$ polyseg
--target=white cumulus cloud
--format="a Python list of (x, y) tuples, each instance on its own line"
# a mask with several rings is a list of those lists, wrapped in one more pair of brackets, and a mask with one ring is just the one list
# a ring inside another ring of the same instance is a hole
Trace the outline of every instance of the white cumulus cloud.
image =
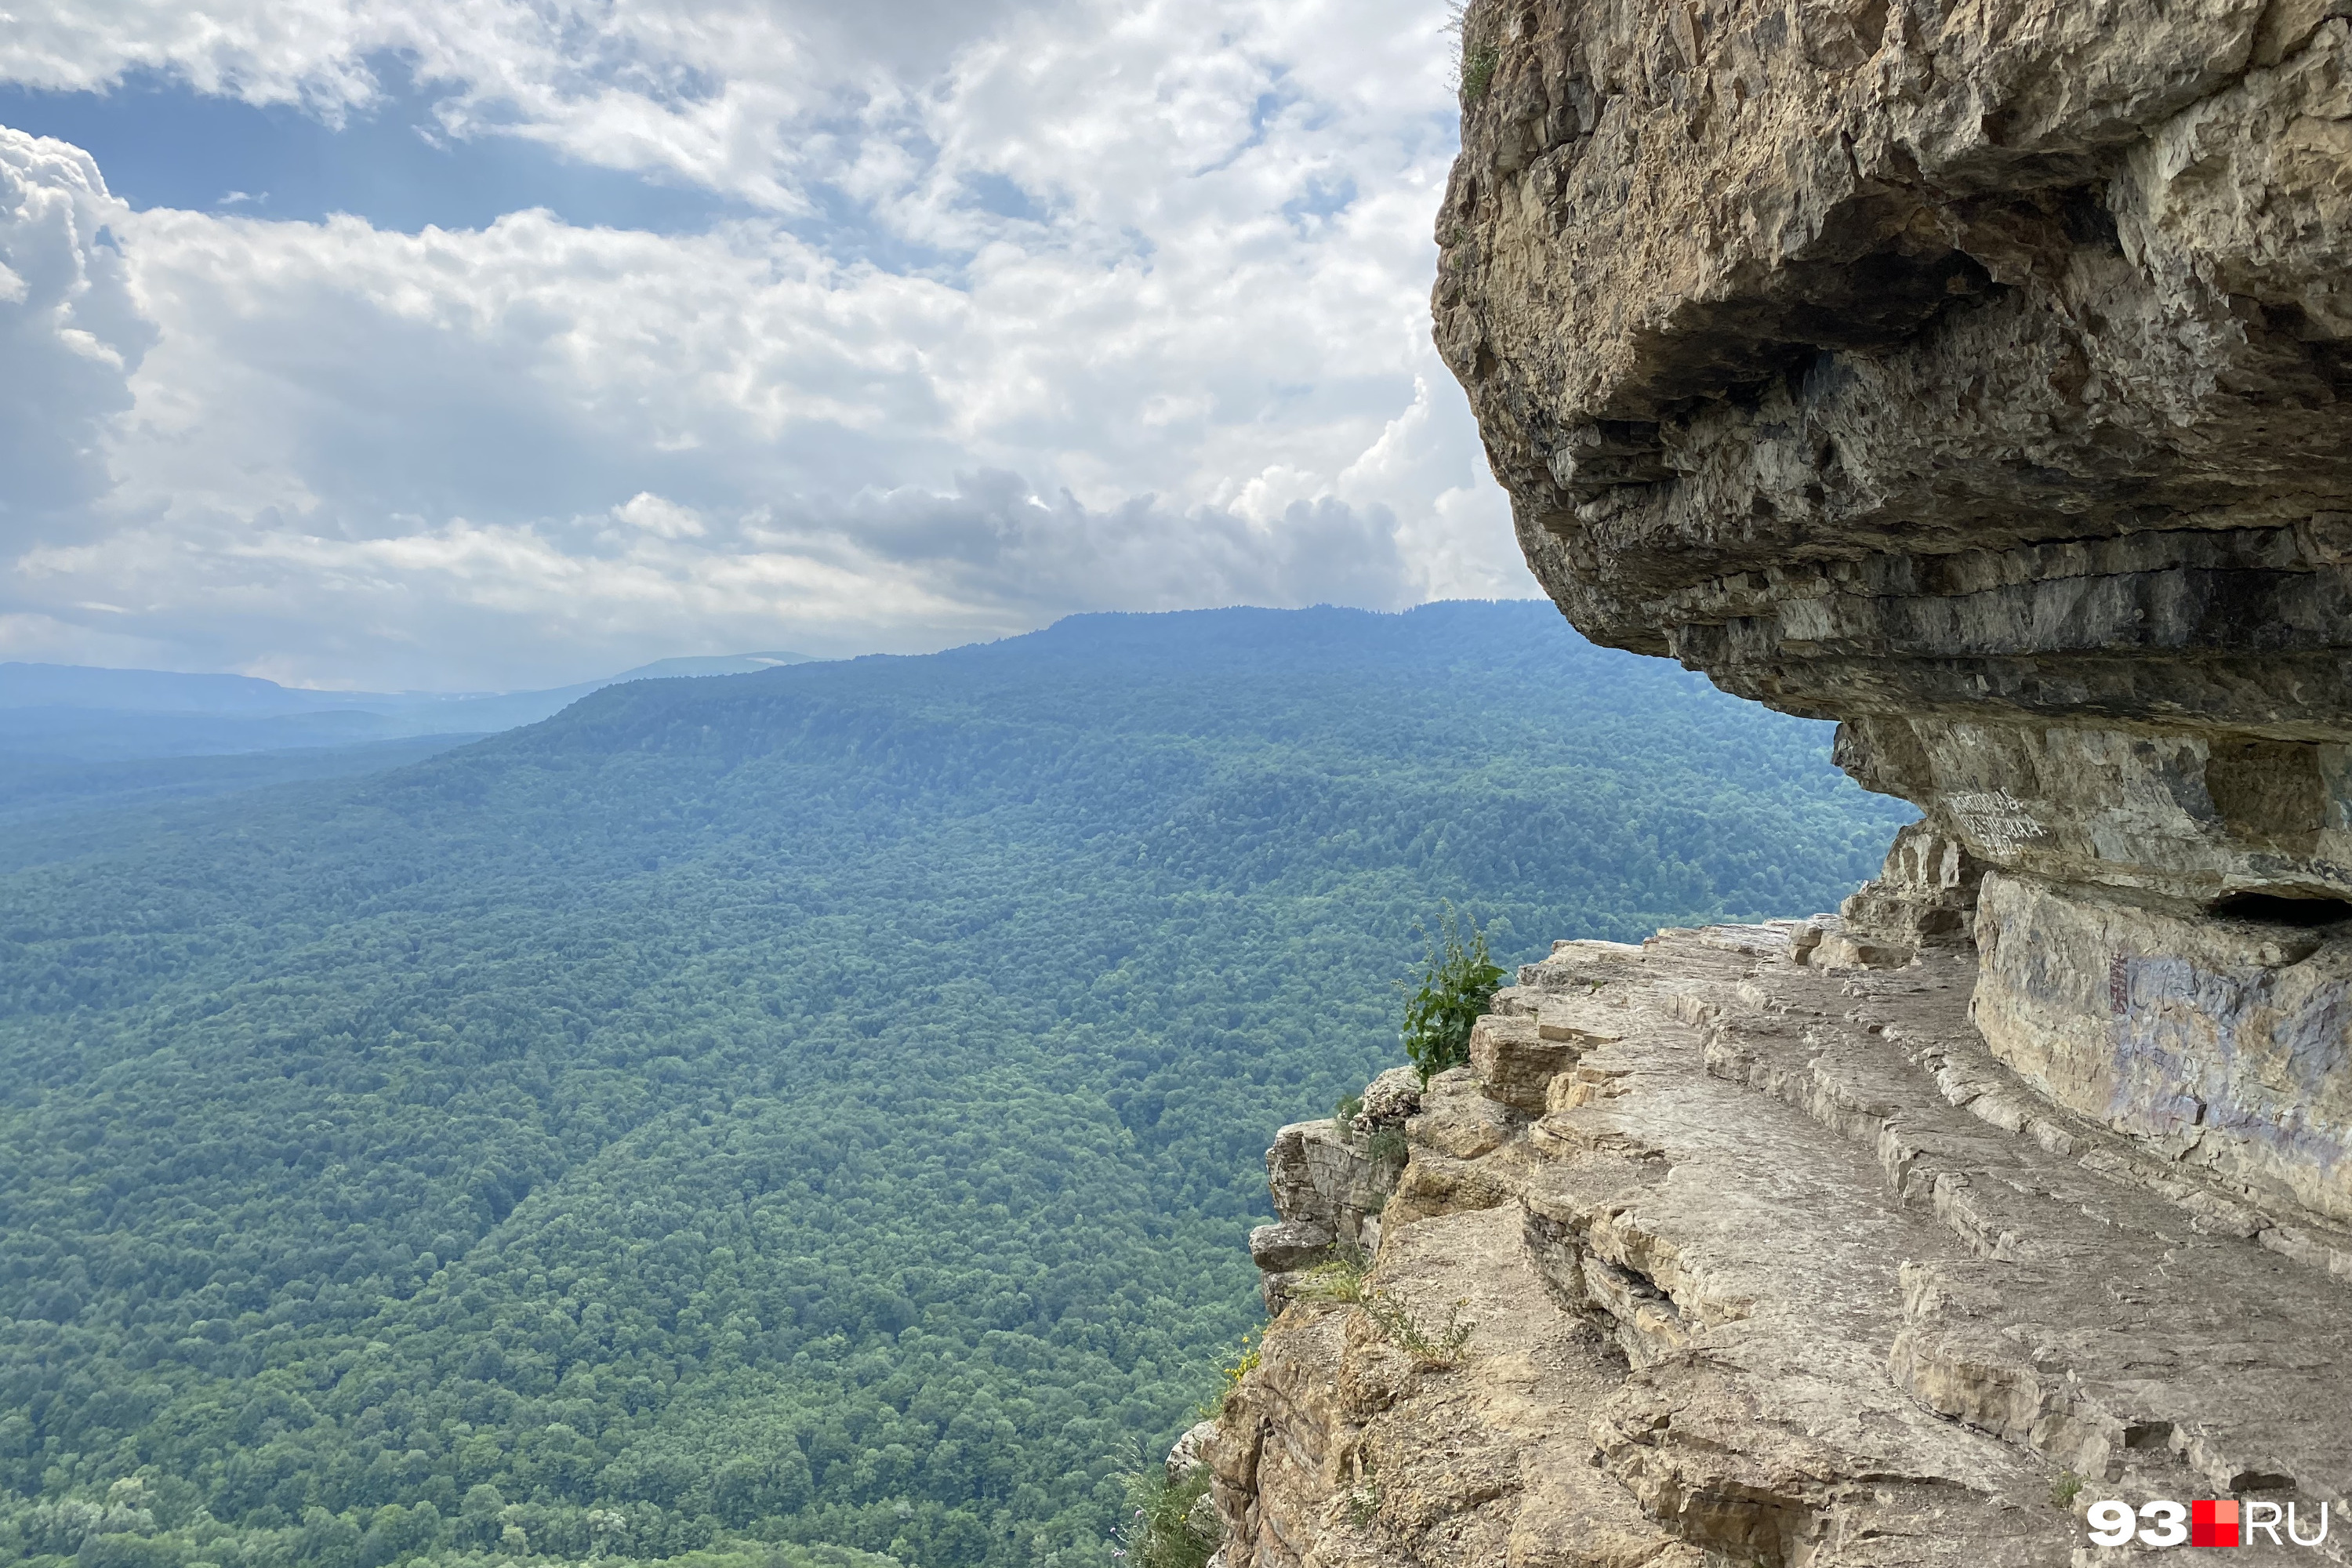
[(81, 510), (102, 498), (111, 486), (106, 446), (114, 418), (132, 405), (128, 377), (153, 340), (155, 331), (141, 312), (127, 265), (105, 226), (118, 212), (92, 160), (75, 148), (0, 128), (0, 526), (16, 531), (37, 528), (76, 529), (84, 520)]
[(40, 453), (42, 500), (0, 513), (0, 648), (295, 673), (323, 683), (478, 686), (573, 679), (617, 660), (742, 647), (919, 647), (1022, 630), (1072, 610), (1329, 601), (1371, 605), (1529, 591), (1461, 396), (1428, 346), (1429, 226), (1453, 146), (1441, 6), (1389, 0), (861, 5), (162, 4), (33, 7), (0, 43), (0, 77), (56, 87), (101, 87), (134, 68), (170, 71), (201, 89), (336, 114), (366, 105), (388, 49), (441, 89), (451, 133), (530, 135), (581, 159), (705, 184), (754, 213), (682, 236), (580, 227), (530, 209), (467, 232), (123, 207), (76, 151), (0, 131), (0, 328), (41, 391), (0, 395), (0, 453)]

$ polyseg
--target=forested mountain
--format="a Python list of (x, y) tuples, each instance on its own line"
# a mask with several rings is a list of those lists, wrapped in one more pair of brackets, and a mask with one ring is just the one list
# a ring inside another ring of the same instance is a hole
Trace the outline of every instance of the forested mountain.
[(804, 654), (777, 652), (665, 658), (611, 677), (544, 690), (471, 693), (379, 693), (286, 687), (254, 677), (0, 661), (0, 750), (43, 749), (86, 758), (204, 754), (430, 734), (490, 732), (541, 720), (604, 686), (645, 679), (748, 673), (810, 660)]
[(1277, 1122), (1322, 1110), (1396, 1057), (1397, 993), (1444, 899), (1477, 914), (1509, 963), (1567, 935), (1640, 936), (1658, 924), (1824, 909), (1871, 871), (1906, 807), (1863, 795), (1827, 764), (1828, 730), (1732, 701), (1677, 668), (1585, 646), (1543, 605), (1085, 617), (989, 647), (606, 688), (544, 722), (379, 774), (248, 792), (173, 808), (109, 840), (20, 826), (0, 903), (0, 1552), (93, 1564), (378, 1564), (534, 1555), (940, 1565), (1106, 1563), (1121, 1449), (1172, 1436), (1257, 1311), (1244, 1235), (1265, 1204), (1260, 1153)]

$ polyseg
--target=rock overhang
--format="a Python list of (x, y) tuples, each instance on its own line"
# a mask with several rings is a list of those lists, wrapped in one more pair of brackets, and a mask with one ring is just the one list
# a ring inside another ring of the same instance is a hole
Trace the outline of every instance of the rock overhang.
[(1438, 221), (1437, 343), (1468, 394), (1532, 570), (1573, 623), (1598, 642), (1678, 658), (1737, 694), (1842, 725), (1837, 759), (1866, 785), (1917, 803), (1929, 837), (1968, 863), (1937, 891), (1898, 865), (1853, 915), (1892, 925), (1895, 955), (1969, 921), (1984, 956), (1977, 1007), (1989, 1039), (2043, 1093), (2153, 1136), (2188, 1113), (2199, 1158), (2336, 1214), (2352, 1213), (2352, 1172), (2320, 1157), (2352, 1129), (2336, 917), (2352, 913), (2352, 0), (2008, 0), (1968, 6), (1932, 0), (1477, 0), (1465, 15), (1465, 142)]

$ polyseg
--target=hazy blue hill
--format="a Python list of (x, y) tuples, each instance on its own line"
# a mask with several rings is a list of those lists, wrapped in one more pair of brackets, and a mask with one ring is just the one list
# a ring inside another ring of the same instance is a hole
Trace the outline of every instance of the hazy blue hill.
[(609, 678), (542, 692), (495, 693), (379, 693), (290, 688), (249, 676), (0, 661), (0, 713), (14, 710), (78, 710), (121, 715), (173, 715), (242, 719), (339, 712), (403, 715), (440, 712), (493, 702), (538, 702), (562, 698), (533, 716), (544, 717), (578, 697), (605, 685), (638, 679), (743, 673), (810, 660), (805, 655), (780, 652), (667, 658)]
[[(301, 781), (374, 772), (496, 731), (538, 721), (604, 686), (630, 681), (743, 673), (808, 661), (802, 654), (772, 653), (666, 658), (604, 679), (550, 690), (481, 694), (391, 694), (294, 689), (249, 677), (0, 662), (0, 823), (146, 805)], [(0, 866), (26, 863), (25, 853), (0, 846)]]
[(264, 679), (224, 674), (195, 674), (8, 661), (0, 663), (0, 710), (23, 708), (88, 709), (149, 713), (253, 717), (313, 711), (323, 706), (318, 693), (284, 688)]
[[(0, 709), (0, 753), (13, 761), (123, 762), (257, 753), (350, 745), (407, 736), (412, 728), (393, 716), (353, 709), (290, 712), (257, 716), (145, 711), (58, 705)], [(478, 725), (454, 732), (479, 735), (498, 726)]]
[(96, 760), (49, 756), (0, 755), (0, 871), (120, 845), (132, 833), (161, 825), (152, 813), (176, 803), (317, 780), (379, 773), (481, 738), (471, 734), (400, 738), (336, 746), (312, 745), (280, 751)]
[(146, 757), (207, 757), (424, 736), (478, 736), (545, 720), (593, 691), (625, 682), (701, 675), (735, 675), (809, 662), (805, 654), (723, 654), (657, 660), (604, 679), (540, 691), (311, 691), (244, 675), (177, 675), (168, 670), (103, 670), (100, 668), (0, 662), (0, 757), (80, 762), (121, 762)]
[(1264, 1202), (1259, 1155), (1273, 1125), (1321, 1110), (1394, 1056), (1394, 980), (1419, 953), (1414, 924), (1449, 897), (1479, 911), (1514, 961), (1566, 934), (1637, 936), (1661, 922), (1822, 909), (1869, 872), (1905, 808), (1864, 795), (1826, 765), (1827, 731), (1730, 701), (1678, 668), (1587, 647), (1544, 605), (1436, 605), (1397, 617), (1334, 610), (1077, 617), (1035, 636), (919, 658), (873, 658), (606, 688), (541, 722), (390, 772), (169, 808), (92, 854), (86, 825), (0, 888), (0, 1553), (79, 1552), (57, 1509), (135, 1475), (154, 1495), (141, 1562), (377, 1563), (492, 1549), (510, 1524), (541, 1552), (658, 1558), (732, 1538), (835, 1542), (929, 1564), (1100, 1562), (1119, 1445), (1170, 1436), (1256, 1310), (1242, 1236)]

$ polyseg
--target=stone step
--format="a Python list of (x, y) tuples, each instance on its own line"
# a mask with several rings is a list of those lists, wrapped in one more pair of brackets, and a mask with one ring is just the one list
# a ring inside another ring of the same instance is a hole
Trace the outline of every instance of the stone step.
[(1870, 1149), (1799, 1110), (1705, 1070), (1706, 1025), (1783, 949), (1771, 941), (1689, 931), (1654, 939), (1650, 959), (1586, 993), (1624, 1024), (1621, 1038), (1584, 1052), (1571, 1079), (1589, 1088), (1533, 1123), (1522, 1201), (1529, 1260), (1563, 1305), (1612, 1325), (1630, 1373), (1591, 1420), (1601, 1466), (1686, 1542), (1737, 1557), (1816, 1563), (2066, 1563), (2076, 1531), (2050, 1499), (2054, 1470), (2016, 1447), (1924, 1409), (1892, 1375), (1895, 1347), (1905, 1330), (1903, 1269), (1906, 1258), (1958, 1263), (1971, 1256), (1948, 1227), (1894, 1201)]

